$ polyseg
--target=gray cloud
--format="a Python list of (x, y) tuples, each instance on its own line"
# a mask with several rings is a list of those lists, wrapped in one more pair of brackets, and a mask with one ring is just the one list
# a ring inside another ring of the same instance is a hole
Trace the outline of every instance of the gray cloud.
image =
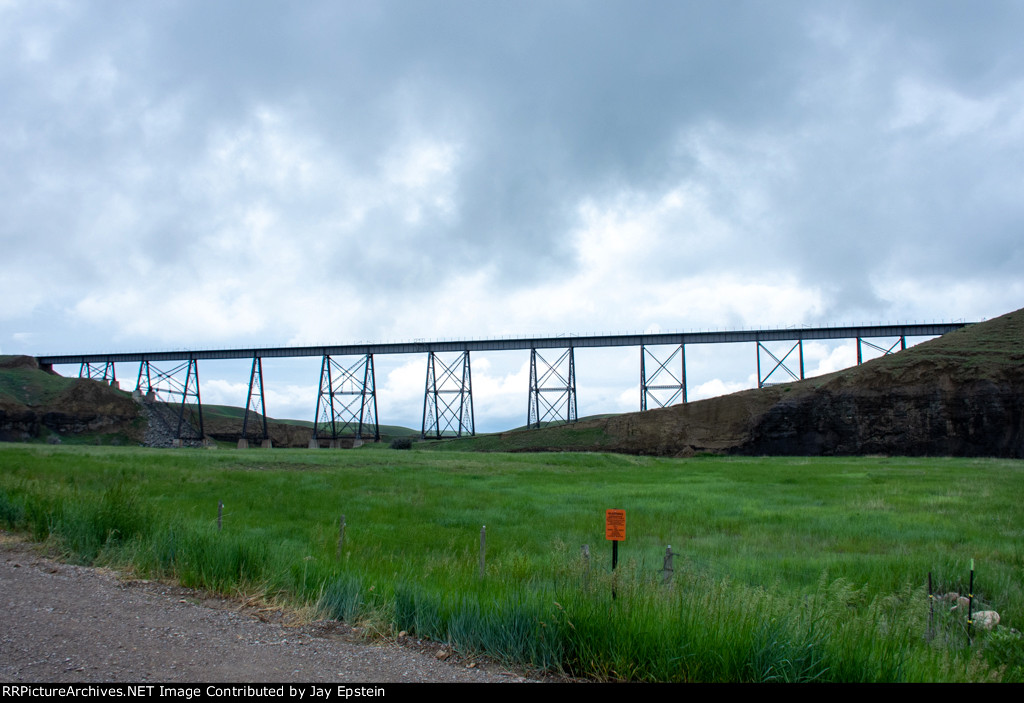
[[(935, 317), (977, 313), (945, 309), (961, 299), (900, 300), (913, 283), (932, 290), (944, 280), (972, 286), (971, 303), (992, 316), (1011, 306), (1022, 255), (1021, 159), (1024, 148), (1024, 52), (1018, 46), (1024, 11), (1017, 3), (714, 3), (251, 3), (9, 3), (0, 10), (0, 189), (9, 212), (0, 224), (6, 299), (0, 319), (34, 323), (37, 343), (75, 346), (44, 319), (90, 321), (75, 334), (138, 345), (164, 343), (124, 318), (142, 315), (126, 301), (165, 296), (171, 311), (187, 304), (183, 290), (205, 290), (246, 325), (173, 323), (168, 333), (199, 341), (269, 333), (301, 337), (316, 326), (284, 313), (290, 307), (326, 311), (348, 306), (338, 335), (372, 337), (421, 320), (415, 334), (446, 334), (437, 321), (482, 330), (497, 324), (630, 325), (629, 308), (648, 308), (655, 292), (713, 278), (762, 284), (787, 300), (796, 286), (816, 304), (793, 315), (882, 317), (935, 307)], [(511, 303), (563, 283), (564, 315)], [(626, 264), (599, 283), (592, 245), (605, 247)], [(695, 307), (751, 324), (746, 303)], [(644, 238), (642, 255), (613, 246), (616, 237)], [(747, 300), (750, 292), (715, 291), (716, 300)], [(611, 222), (622, 228), (600, 236), (587, 229)], [(663, 327), (700, 326), (680, 315)], [(48, 292), (26, 292), (25, 276)]]

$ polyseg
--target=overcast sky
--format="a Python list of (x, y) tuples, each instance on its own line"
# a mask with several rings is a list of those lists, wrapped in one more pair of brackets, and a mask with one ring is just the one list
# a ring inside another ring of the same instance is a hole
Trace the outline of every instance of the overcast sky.
[[(989, 318), (1024, 306), (1024, 4), (1018, 2), (588, 1), (343, 2), (0, 0), (0, 354), (40, 354), (546, 334)], [(525, 423), (528, 353), (473, 356), (473, 381), (480, 430)], [(638, 408), (639, 350), (578, 354), (580, 415)], [(383, 421), (420, 425), (425, 358), (379, 358), (376, 377)], [(754, 349), (687, 349), (692, 398), (753, 385)], [(312, 418), (320, 365), (267, 363), (268, 413)], [(248, 365), (203, 367), (204, 399), (244, 405)], [(824, 371), (851, 359), (851, 347), (820, 345), (809, 352), (809, 370)], [(118, 368), (123, 381), (138, 369)]]

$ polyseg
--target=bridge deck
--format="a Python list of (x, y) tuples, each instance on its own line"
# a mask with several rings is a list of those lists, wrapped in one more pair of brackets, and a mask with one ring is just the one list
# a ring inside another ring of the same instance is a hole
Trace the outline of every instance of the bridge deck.
[(496, 351), (536, 349), (672, 345), (896, 337), (940, 336), (973, 323), (954, 322), (948, 323), (877, 325), (830, 327), (808, 327), (776, 329), (638, 334), (434, 341), (292, 347), (281, 347), (162, 351), (97, 354), (50, 355), (37, 357), (40, 364), (49, 365), (112, 362), (197, 360), (206, 359), (238, 359), (294, 357), (377, 355), (435, 352)]

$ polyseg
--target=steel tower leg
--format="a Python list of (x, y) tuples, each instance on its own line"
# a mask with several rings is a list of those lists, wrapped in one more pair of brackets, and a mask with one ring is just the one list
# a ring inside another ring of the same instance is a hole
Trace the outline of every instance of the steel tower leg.
[[(790, 381), (769, 382), (770, 377), (780, 368), (789, 375), (791, 381), (804, 380), (805, 375), (802, 339), (798, 340), (781, 358), (777, 356), (760, 341), (756, 342), (757, 350), (758, 388), (790, 382)], [(799, 376), (784, 363), (793, 352), (798, 350), (799, 361)], [(776, 362), (769, 372), (762, 376), (762, 366), (761, 361), (762, 351)]]
[[(536, 348), (531, 348), (530, 371), (530, 379), (527, 427), (538, 428), (545, 424), (577, 422), (578, 416), (574, 354), (574, 347), (568, 347), (553, 364), (549, 363), (537, 352)], [(538, 372), (538, 358), (542, 363)]]
[(154, 387), (152, 376), (153, 370), (148, 360), (143, 360), (140, 364), (135, 390), (146, 402), (156, 402), (158, 388)]
[(311, 447), (319, 444), (320, 439), (327, 438), (335, 448), (342, 437), (360, 441), (366, 437), (371, 425), (373, 441), (379, 441), (380, 436), (378, 423), (373, 360), (372, 354), (367, 354), (347, 366), (337, 362), (328, 355), (324, 355), (322, 365), (316, 415), (311, 443)]
[(329, 436), (333, 439), (336, 435), (333, 425), (334, 414), (333, 409), (333, 395), (331, 391), (330, 366), (330, 359), (329, 355), (323, 355), (319, 385), (319, 389), (310, 444), (310, 448), (318, 447), (322, 428), (326, 430), (330, 426)]
[(460, 353), (448, 364), (434, 352), (428, 352), (426, 381), (425, 386), (423, 421), (421, 429), (421, 438), (432, 437), (475, 435), (475, 418), (473, 409), (470, 352), (466, 351)]
[[(150, 363), (148, 360), (143, 360), (140, 364), (135, 390), (142, 394), (150, 394), (153, 390), (152, 385)], [(143, 386), (143, 379), (145, 379), (145, 386)]]
[[(182, 400), (180, 408), (177, 435), (177, 439), (181, 440), (190, 438), (183, 435), (183, 429), (188, 426), (185, 421), (186, 409), (188, 409), (192, 423), (198, 422), (198, 440), (204, 440), (205, 436), (203, 423), (197, 360), (189, 359), (186, 374), (186, 378), (182, 394)], [(188, 404), (189, 396), (194, 396), (196, 413), (192, 413), (192, 409)], [(190, 389), (194, 386), (194, 390), (190, 394)]]
[(105, 361), (107, 362), (94, 364), (86, 362), (82, 362), (80, 366), (79, 378), (98, 380), (112, 386), (117, 386), (115, 363), (111, 361)]
[[(653, 402), (656, 407), (665, 407), (679, 401), (683, 403), (687, 402), (686, 390), (685, 345), (674, 347), (670, 356), (665, 361), (660, 361), (647, 345), (641, 345), (641, 412), (649, 409), (649, 399)], [(669, 366), (678, 355), (680, 360), (680, 376), (676, 376)], [(654, 372), (648, 377), (646, 360), (649, 355), (653, 364)], [(669, 377), (663, 383), (657, 384), (660, 374)]]
[[(147, 402), (154, 403), (153, 409), (159, 416), (169, 432), (173, 433), (178, 442), (184, 439), (205, 439), (199, 385), (197, 360), (191, 358), (168, 371), (162, 371), (148, 360), (143, 360), (140, 364), (135, 390), (141, 394)], [(185, 371), (185, 380), (184, 385), (179, 379), (179, 375)], [(195, 400), (190, 404), (190, 398)]]
[(362, 404), (360, 415), (359, 437), (363, 437), (367, 426), (372, 422), (374, 442), (380, 440), (375, 387), (375, 376), (373, 354), (367, 354), (364, 370)]
[(254, 415), (254, 420), (260, 421), (262, 428), (261, 434), (258, 427), (253, 440), (259, 440), (265, 447), (269, 441), (266, 416), (262, 364), (261, 357), (254, 356), (250, 377), (246, 405), (246, 410), (243, 420), (242, 432), (239, 441), (239, 448), (248, 447), (248, 426), (250, 414)]
[(857, 337), (858, 349), (858, 365), (863, 362), (862, 345), (866, 345), (878, 351), (882, 352), (883, 356), (896, 353), (896, 347), (899, 346), (901, 350), (905, 350), (906, 346), (905, 336), (901, 336), (888, 347), (875, 344), (861, 337)]

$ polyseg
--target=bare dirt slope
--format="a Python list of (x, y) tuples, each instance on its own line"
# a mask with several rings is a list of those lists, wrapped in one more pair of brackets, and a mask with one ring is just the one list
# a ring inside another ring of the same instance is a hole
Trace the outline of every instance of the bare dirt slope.
[(107, 570), (67, 565), (43, 557), (34, 549), (0, 532), (0, 682), (314, 682), (357, 683), (416, 682), (527, 682), (524, 678), (492, 663), (468, 661), (452, 655), (443, 661), (436, 658), (440, 645), (365, 644), (344, 624), (324, 621), (290, 627), (281, 613), (156, 582), (126, 580)]

